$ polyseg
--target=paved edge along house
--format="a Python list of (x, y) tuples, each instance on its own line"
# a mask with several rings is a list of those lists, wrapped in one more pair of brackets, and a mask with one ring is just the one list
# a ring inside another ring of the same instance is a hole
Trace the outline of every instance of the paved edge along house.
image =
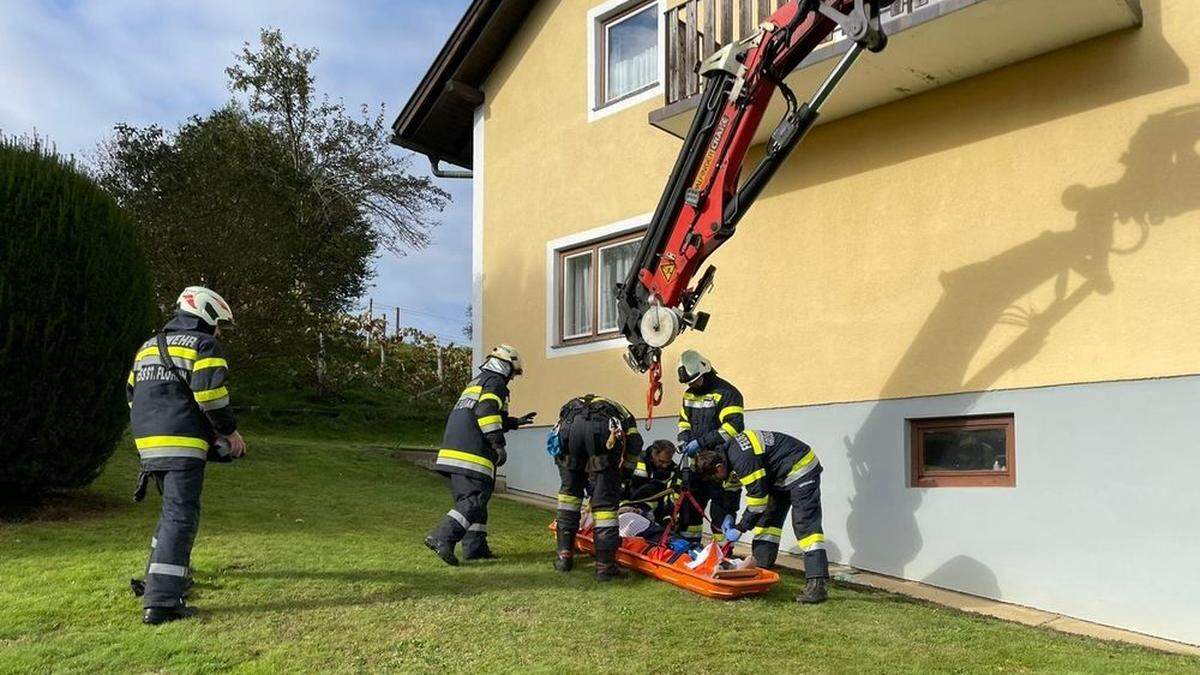
[[(1200, 6), (1188, 0), (899, 0), (888, 15), (889, 51), (864, 57), (829, 103), (825, 115), (712, 262), (719, 268), (715, 289), (703, 302), (713, 318), (706, 333), (689, 332), (665, 351), (668, 374), (685, 348), (698, 348), (745, 392), (748, 426), (782, 430), (811, 442), (823, 462), (825, 522), (831, 561), (1193, 644), (1200, 644), (1200, 537), (1195, 536), (1200, 509), (1200, 447), (1190, 426), (1200, 408), (1200, 91), (1189, 66), (1200, 62)], [(741, 0), (478, 0), (472, 3), (395, 124), (397, 144), (473, 173), (474, 350), (505, 341), (523, 349), (527, 373), (512, 388), (515, 409), (536, 409), (547, 423), (568, 397), (593, 390), (641, 409), (646, 382), (623, 365), (612, 312), (611, 283), (622, 276), (664, 183), (696, 101), (695, 60), (753, 28), (773, 2)], [(509, 488), (554, 495), (558, 477), (544, 453), (545, 426), (510, 434)], [(805, 97), (846, 44), (833, 39), (788, 81)], [(679, 387), (670, 383), (650, 437), (674, 437)]]

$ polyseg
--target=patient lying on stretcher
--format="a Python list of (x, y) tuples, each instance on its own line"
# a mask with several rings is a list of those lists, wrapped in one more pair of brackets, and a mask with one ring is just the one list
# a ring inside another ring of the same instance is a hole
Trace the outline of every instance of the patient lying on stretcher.
[(622, 546), (649, 558), (673, 564), (683, 559), (685, 565), (694, 571), (707, 573), (715, 577), (732, 577), (756, 574), (753, 557), (740, 558), (727, 553), (721, 544), (710, 542), (707, 546), (695, 545), (681, 537), (668, 536), (664, 546), (662, 540), (670, 523), (668, 517), (665, 522), (656, 521), (654, 509), (645, 504), (630, 504), (619, 509), (618, 514), (619, 531), (622, 538)]

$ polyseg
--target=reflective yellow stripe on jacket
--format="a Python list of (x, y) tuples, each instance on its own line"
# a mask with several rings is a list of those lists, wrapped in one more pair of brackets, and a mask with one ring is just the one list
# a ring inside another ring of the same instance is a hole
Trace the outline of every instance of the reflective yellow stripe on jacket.
[(444, 448), (439, 451), (437, 460), (440, 464), (444, 460), (450, 460), (444, 463), (455, 465), (463, 462), (477, 466), (494, 473), (494, 464), (487, 458), (469, 453), (451, 449)]
[(140, 455), (144, 459), (189, 458), (204, 460), (210, 443), (205, 439), (181, 436), (148, 436), (135, 439), (135, 444)]
[[(176, 357), (195, 361), (199, 353), (194, 349), (178, 346), (168, 346), (168, 354), (173, 357)], [(151, 356), (159, 356), (159, 351), (157, 346), (153, 346), (140, 351), (135, 358), (135, 362)]]
[(223, 367), (228, 368), (227, 360), (223, 358), (205, 358), (195, 361), (193, 367), (193, 371)]
[(759, 469), (743, 477), (740, 480), (743, 485), (749, 485), (760, 479), (765, 477), (766, 473), (765, 469)]

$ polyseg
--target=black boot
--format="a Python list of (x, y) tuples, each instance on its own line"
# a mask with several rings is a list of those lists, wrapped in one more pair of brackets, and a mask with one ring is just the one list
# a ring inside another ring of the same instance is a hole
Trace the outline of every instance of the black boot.
[(828, 597), (827, 586), (827, 579), (818, 577), (814, 577), (807, 580), (805, 589), (802, 593), (796, 596), (795, 600), (800, 603), (807, 604), (817, 604), (825, 601)]
[(564, 573), (569, 572), (573, 569), (574, 564), (573, 553), (569, 551), (560, 551), (554, 564), (554, 568), (556, 571)]
[(615, 551), (597, 551), (596, 558), (596, 569), (595, 576), (597, 581), (605, 582), (615, 579), (626, 577), (624, 570), (619, 565), (616, 560)]
[(595, 577), (598, 582), (607, 582), (616, 579), (626, 578), (627, 574), (617, 563), (597, 563)]
[(469, 555), (464, 553), (464, 560), (492, 560), (501, 558), (496, 554), (485, 544), (480, 550), (472, 551)]
[(198, 610), (181, 604), (180, 606), (174, 607), (150, 607), (144, 609), (143, 618), (143, 623), (150, 625), (158, 625), (164, 623), (188, 618), (194, 616)]
[(431, 536), (427, 536), (424, 541), (426, 547), (435, 552), (442, 561), (451, 566), (456, 566), (460, 564), (454, 553), (454, 546), (446, 542), (436, 539)]

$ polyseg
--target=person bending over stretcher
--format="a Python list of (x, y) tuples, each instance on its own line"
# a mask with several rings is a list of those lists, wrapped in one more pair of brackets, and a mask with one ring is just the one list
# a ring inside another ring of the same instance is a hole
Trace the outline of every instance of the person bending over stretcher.
[(778, 432), (747, 430), (740, 433), (719, 450), (704, 450), (697, 456), (696, 470), (705, 481), (724, 482), (732, 472), (746, 489), (747, 506), (734, 526), (732, 515), (725, 517), (722, 526), (727, 541), (737, 542), (746, 530), (753, 530), (752, 554), (760, 567), (769, 568), (775, 564), (784, 521), (790, 508), (792, 512), (792, 524), (799, 548), (804, 551), (806, 587), (796, 598), (798, 602), (811, 604), (823, 602), (827, 597), (828, 564), (821, 522), (820, 479), (822, 468), (811, 448), (799, 439)]
[(658, 513), (665, 509), (668, 495), (663, 494), (673, 487), (678, 480), (680, 468), (673, 458), (677, 450), (675, 444), (667, 440), (659, 440), (651, 444), (646, 450), (643, 457), (639, 458), (624, 488), (624, 502), (637, 501), (648, 504)]

